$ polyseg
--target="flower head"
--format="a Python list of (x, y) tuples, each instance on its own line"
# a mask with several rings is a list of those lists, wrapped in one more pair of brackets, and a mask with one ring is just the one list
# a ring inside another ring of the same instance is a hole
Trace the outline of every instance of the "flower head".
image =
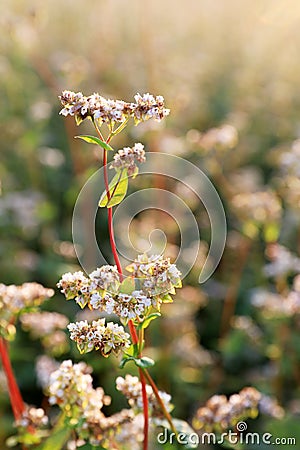
[(132, 148), (126, 147), (118, 151), (114, 156), (114, 160), (109, 168), (113, 168), (117, 170), (127, 169), (128, 176), (135, 175), (138, 169), (136, 164), (136, 160), (141, 163), (146, 161), (144, 147), (141, 143), (136, 143)]
[(169, 258), (165, 258), (159, 255), (148, 256), (144, 254), (138, 256), (132, 264), (127, 267), (127, 270), (129, 270), (135, 278), (138, 278), (142, 286), (144, 292), (149, 296), (154, 298), (153, 306), (155, 306), (155, 302), (157, 297), (170, 294), (175, 294), (175, 288), (181, 287), (181, 274), (176, 265), (171, 263)]
[(46, 300), (50, 298), (54, 295), (54, 290), (46, 288), (37, 283), (25, 283), (19, 286), (12, 285), (7, 286), (3, 284), (0, 284), (0, 334), (7, 338), (8, 338), (14, 334), (14, 327), (12, 324), (15, 320), (17, 316), (29, 310), (34, 310), (42, 304)]
[(194, 428), (197, 430), (201, 429), (210, 430), (219, 430), (221, 426), (223, 430), (229, 428), (242, 418), (253, 417), (257, 416), (259, 403), (262, 394), (254, 388), (250, 387), (246, 387), (237, 394), (233, 394), (227, 399), (225, 395), (215, 395), (209, 399), (204, 407), (199, 408), (193, 421)]
[(136, 124), (140, 122), (148, 120), (152, 118), (158, 121), (162, 120), (165, 116), (169, 115), (170, 110), (165, 108), (164, 103), (164, 98), (160, 95), (155, 97), (148, 93), (141, 95), (139, 93), (134, 96), (136, 103), (134, 113), (134, 119)]
[(145, 121), (152, 118), (159, 121), (169, 114), (169, 110), (164, 107), (164, 99), (161, 95), (155, 97), (151, 94), (135, 95), (135, 99), (136, 103), (131, 103), (120, 100), (107, 99), (97, 93), (85, 97), (81, 92), (76, 93), (68, 90), (64, 90), (59, 98), (63, 107), (59, 113), (65, 116), (74, 116), (78, 125), (87, 117), (97, 121), (100, 126), (104, 123), (112, 126), (116, 123), (123, 123), (131, 117), (133, 117), (136, 124), (142, 121)]
[(44, 312), (35, 312), (23, 314), (21, 318), (21, 321), (23, 328), (31, 333), (33, 337), (42, 337), (52, 333), (59, 329), (65, 329), (68, 323), (68, 318), (61, 314), (54, 312), (42, 311)]
[(50, 404), (57, 404), (69, 416), (74, 420), (81, 417), (86, 421), (96, 422), (102, 419), (104, 415), (101, 410), (104, 404), (110, 404), (110, 398), (105, 395), (102, 388), (93, 389), (91, 373), (91, 368), (82, 362), (75, 364), (70, 360), (63, 361), (58, 369), (50, 375), (48, 390)]
[(26, 405), (26, 407), (20, 419), (16, 421), (15, 425), (18, 427), (25, 428), (32, 427), (36, 428), (40, 428), (46, 426), (48, 423), (48, 418), (45, 413), (45, 411), (41, 408), (29, 407), (31, 406)]
[(105, 265), (100, 268), (98, 268), (91, 273), (90, 273), (89, 277), (92, 282), (92, 288), (104, 290), (113, 293), (117, 292), (120, 284), (119, 274), (116, 266)]
[(125, 332), (123, 327), (111, 322), (105, 324), (105, 319), (100, 319), (89, 324), (86, 320), (74, 323), (70, 323), (68, 326), (70, 333), (70, 338), (76, 342), (80, 353), (86, 353), (91, 351), (94, 349), (99, 350), (103, 356), (109, 356), (112, 352), (116, 354), (130, 346), (130, 338), (129, 334)]

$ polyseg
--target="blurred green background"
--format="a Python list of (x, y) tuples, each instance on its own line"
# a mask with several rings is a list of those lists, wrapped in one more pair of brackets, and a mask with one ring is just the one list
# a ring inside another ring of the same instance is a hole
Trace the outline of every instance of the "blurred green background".
[[(155, 324), (148, 338), (148, 353), (159, 360), (153, 372), (159, 386), (172, 393), (176, 416), (187, 419), (214, 393), (230, 394), (249, 384), (276, 398), (287, 412), (280, 420), (264, 416), (253, 421), (252, 428), (282, 436), (300, 436), (298, 424), (300, 411), (299, 387), (300, 375), (299, 306), (292, 314), (275, 317), (254, 307), (251, 301), (254, 290), (259, 288), (286, 297), (298, 270), (295, 264), (270, 277), (265, 273), (269, 246), (277, 240), (296, 255), (299, 251), (300, 240), (299, 227), (300, 171), (297, 167), (297, 140), (300, 136), (300, 6), (298, 0), (222, 0), (207, 0), (178, 2), (150, 0), (25, 1), (21, 0), (2, 0), (0, 45), (1, 145), (0, 175), (1, 185), (0, 208), (0, 281), (6, 284), (36, 281), (53, 288), (64, 272), (79, 269), (72, 242), (71, 225), (73, 207), (80, 189), (101, 162), (96, 152), (73, 137), (78, 134), (92, 131), (87, 124), (80, 125), (80, 132), (72, 119), (60, 117), (58, 96), (64, 88), (89, 94), (98, 91), (104, 96), (131, 101), (136, 93), (150, 92), (164, 96), (171, 113), (164, 123), (130, 127), (115, 140), (117, 148), (138, 141), (145, 143), (147, 150), (168, 152), (190, 160), (211, 177), (224, 203), (228, 222), (228, 239), (223, 259), (212, 279), (200, 288), (197, 281), (201, 257), (185, 282), (185, 288), (174, 305), (165, 307), (165, 319)], [(27, 403), (40, 404), (44, 399), (36, 381), (35, 360), (46, 348), (20, 329), (16, 341), (10, 345), (13, 364)], [(114, 391), (114, 379), (119, 373), (117, 366), (94, 355), (85, 358), (94, 368), (96, 381), (113, 397), (112, 410), (118, 410), (122, 401)], [(163, 222), (170, 241), (169, 253), (176, 252), (177, 236), (168, 217), (145, 214), (138, 218), (133, 234), (148, 233), (154, 223)], [(246, 217), (244, 213), (257, 207), (249, 193), (272, 192), (283, 209), (277, 215), (268, 199), (264, 217), (258, 220)], [(0, 439), (2, 449), (6, 437), (13, 433), (12, 416), (4, 386), (1, 394)], [(73, 320), (79, 308), (69, 303), (58, 293), (44, 308), (65, 314)], [(194, 205), (190, 194), (183, 193), (183, 197), (194, 211), (205, 239), (209, 242), (209, 228), (207, 218), (199, 205)], [(70, 357), (79, 361), (79, 355), (72, 345), (67, 344), (54, 354), (59, 360)], [(105, 217), (99, 224), (99, 238), (108, 253)], [(282, 154), (295, 152), (295, 164), (284, 166)], [(233, 315), (246, 316), (246, 323), (239, 324)], [(243, 209), (238, 196), (241, 192), (245, 194)]]

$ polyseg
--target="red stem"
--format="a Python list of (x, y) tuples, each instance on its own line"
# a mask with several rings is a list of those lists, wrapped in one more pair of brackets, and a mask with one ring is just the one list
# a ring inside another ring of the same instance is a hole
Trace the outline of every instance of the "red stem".
[(122, 269), (118, 254), (116, 248), (115, 240), (114, 236), (113, 223), (112, 208), (108, 208), (108, 223), (109, 233), (110, 243), (114, 259), (117, 266), (118, 271), (120, 276), (121, 281), (123, 276), (122, 272)]
[(3, 367), (7, 380), (8, 387), (10, 400), (15, 420), (19, 420), (22, 416), (22, 414), (25, 410), (25, 406), (19, 389), (13, 372), (8, 352), (7, 342), (0, 336), (0, 355)]
[(129, 320), (128, 325), (132, 340), (133, 344), (136, 345), (138, 344), (139, 340), (137, 334), (136, 329), (132, 321), (133, 320)]
[(144, 418), (144, 433), (143, 450), (147, 450), (148, 449), (148, 445), (149, 425), (149, 418), (148, 399), (146, 389), (146, 383), (145, 378), (143, 372), (141, 368), (139, 368), (139, 374), (141, 383), (142, 393), (143, 404)]
[[(114, 259), (121, 279), (122, 279), (122, 269), (121, 265), (117, 251), (115, 242), (113, 225), (112, 206), (111, 208), (107, 208), (108, 214), (108, 225), (110, 244)], [(111, 195), (110, 197), (109, 187), (107, 169), (107, 152), (104, 148), (103, 151), (103, 162), (104, 174), (104, 178), (106, 193), (109, 202)]]

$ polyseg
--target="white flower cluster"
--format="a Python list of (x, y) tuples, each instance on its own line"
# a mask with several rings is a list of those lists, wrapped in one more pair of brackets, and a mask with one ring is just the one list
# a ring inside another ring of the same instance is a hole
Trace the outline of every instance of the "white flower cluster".
[(230, 395), (229, 399), (224, 395), (215, 395), (206, 402), (205, 406), (198, 409), (193, 421), (193, 425), (196, 430), (203, 429), (210, 431), (214, 430), (219, 431), (221, 429), (226, 429), (237, 423), (238, 420), (257, 415), (259, 402), (261, 398), (261, 393), (253, 387), (246, 387), (237, 394)]
[(84, 307), (86, 303), (82, 305), (82, 295), (89, 292), (90, 280), (80, 271), (73, 273), (73, 274), (69, 272), (64, 274), (61, 279), (57, 284), (58, 287), (61, 288), (61, 292), (65, 295), (67, 300), (75, 298), (77, 303)]
[(163, 96), (158, 96), (154, 97), (153, 95), (148, 93), (141, 95), (139, 93), (134, 96), (135, 101), (134, 112), (134, 116), (135, 124), (152, 118), (159, 121), (163, 119), (165, 116), (169, 115), (170, 109), (165, 109), (164, 104), (164, 100)]
[(252, 304), (256, 307), (260, 309), (265, 318), (269, 319), (285, 317), (289, 317), (300, 314), (300, 275), (295, 277), (293, 289), (284, 296), (276, 293), (269, 292), (265, 290), (259, 290), (254, 293), (252, 300)]
[[(123, 396), (124, 394), (128, 400), (129, 405), (134, 409), (143, 410), (142, 390), (142, 386), (140, 381), (139, 381), (138, 377), (127, 374), (124, 378), (119, 376), (116, 380), (116, 387), (118, 391), (122, 392)], [(158, 403), (152, 388), (150, 385), (146, 385), (146, 391), (148, 399), (149, 406), (151, 413), (154, 417), (158, 417), (162, 415), (162, 412), (159, 403)], [(166, 409), (170, 412), (173, 408), (173, 405), (171, 403), (171, 396), (165, 392), (159, 391), (160, 397), (164, 404)]]
[(68, 323), (68, 318), (62, 314), (54, 312), (43, 311), (43, 312), (26, 313), (21, 316), (21, 322), (24, 329), (31, 332), (32, 336), (37, 337), (42, 337), (46, 335), (50, 334), (60, 329), (65, 329)]
[(138, 171), (138, 168), (135, 161), (142, 163), (146, 161), (144, 147), (141, 143), (136, 143), (132, 148), (128, 147), (123, 148), (116, 153), (113, 158), (114, 160), (109, 168), (113, 168), (117, 170), (127, 169), (128, 176), (136, 175)]
[[(137, 422), (133, 409), (124, 409), (110, 416), (105, 416), (102, 410), (103, 405), (109, 405), (111, 400), (109, 396), (106, 396), (102, 388), (98, 388), (94, 389), (92, 383), (91, 368), (84, 363), (72, 364), (71, 360), (61, 362), (60, 368), (51, 374), (48, 389), (49, 399), (49, 403), (53, 405), (57, 404), (72, 421), (72, 426), (76, 432), (76, 440), (72, 439), (68, 442), (67, 448), (71, 450), (75, 449), (89, 442), (93, 446), (100, 446), (104, 448), (116, 448), (116, 442), (121, 443), (127, 447), (127, 444), (136, 441), (141, 442), (143, 438), (143, 415)], [(140, 425), (136, 428), (132, 428), (131, 424)], [(128, 446), (128, 448), (137, 448)]]
[(284, 409), (279, 405), (277, 400), (273, 397), (271, 397), (267, 395), (262, 395), (259, 402), (259, 410), (261, 413), (277, 419), (281, 419), (284, 417), (285, 413)]
[(51, 289), (46, 288), (39, 284), (34, 282), (32, 283), (25, 283), (19, 286), (13, 285), (7, 286), (3, 284), (0, 284), (0, 311), (3, 309), (7, 309), (13, 313), (18, 313), (25, 308), (38, 306), (45, 300), (53, 296), (55, 292)]
[[(75, 298), (75, 300), (82, 308), (88, 304), (90, 308), (105, 312), (109, 314), (116, 314), (125, 326), (129, 320), (142, 320), (152, 306), (158, 310), (162, 302), (171, 302), (173, 298), (168, 294), (175, 294), (175, 288), (181, 287), (180, 273), (175, 264), (171, 264), (169, 258), (164, 258), (160, 256), (155, 256), (149, 257), (145, 255), (140, 255), (127, 269), (132, 273), (133, 277), (129, 277), (133, 284), (132, 293), (123, 293), (122, 286), (116, 266), (110, 266), (106, 265), (93, 271), (87, 278), (82, 272), (68, 273), (64, 274), (57, 285), (65, 295), (67, 300)], [(140, 289), (135, 289), (136, 284), (140, 285)]]
[(68, 329), (70, 332), (70, 338), (77, 343), (80, 353), (86, 353), (92, 351), (93, 349), (100, 350), (101, 354), (106, 357), (110, 355), (112, 352), (116, 354), (130, 346), (130, 338), (129, 334), (125, 332), (123, 327), (111, 322), (105, 324), (105, 319), (98, 319), (89, 324), (86, 320), (68, 324)]
[(237, 145), (238, 141), (238, 133), (235, 127), (229, 124), (225, 124), (217, 128), (211, 128), (206, 132), (198, 136), (197, 143), (199, 143), (201, 147), (207, 151), (211, 151), (212, 149), (219, 150), (222, 152), (233, 148)]
[(130, 294), (119, 293), (115, 298), (106, 293), (103, 298), (98, 292), (92, 294), (90, 304), (93, 309), (99, 309), (104, 311), (110, 314), (114, 314), (118, 315), (121, 319), (123, 323), (127, 324), (128, 320), (132, 320), (136, 318), (144, 315), (146, 311), (151, 305), (151, 299), (144, 295), (142, 291), (134, 291)]
[(34, 282), (32, 283), (25, 283), (19, 286), (13, 285), (8, 285), (0, 284), (0, 334), (7, 338), (8, 337), (14, 334), (14, 328), (11, 324), (15, 322), (16, 316), (20, 314), (25, 310), (32, 308), (34, 309), (41, 305), (45, 301), (54, 295), (54, 290), (46, 288), (39, 284)]
[(93, 294), (99, 292), (103, 295), (106, 291), (112, 294), (117, 294), (120, 284), (119, 275), (116, 266), (111, 266), (105, 265), (100, 268), (98, 268), (87, 277), (80, 271), (73, 273), (65, 273), (57, 284), (61, 291), (65, 295), (67, 300), (75, 298), (75, 301), (83, 308), (91, 299)]
[(141, 316), (145, 315), (146, 310), (151, 306), (151, 299), (146, 296), (141, 290), (137, 291), (137, 290), (132, 292), (132, 294), (126, 294), (120, 293), (117, 298), (117, 302), (114, 310), (117, 315), (121, 318), (125, 319), (133, 319), (137, 317), (137, 316), (141, 317)]
[(261, 330), (250, 317), (246, 316), (234, 316), (231, 321), (231, 324), (234, 329), (239, 330), (245, 333), (248, 338), (255, 342), (258, 342), (263, 336), (263, 334)]
[(282, 209), (280, 201), (276, 194), (272, 191), (262, 191), (258, 192), (240, 193), (234, 196), (232, 200), (232, 205), (236, 213), (241, 220), (253, 221), (259, 224), (263, 224), (266, 222), (278, 221), (281, 216)]
[(97, 120), (99, 124), (106, 123), (110, 125), (116, 123), (124, 123), (129, 117), (133, 117), (136, 124), (143, 121), (153, 118), (159, 121), (169, 114), (169, 110), (164, 107), (164, 98), (161, 96), (154, 96), (148, 93), (143, 95), (139, 94), (135, 95), (135, 103), (130, 103), (120, 100), (107, 99), (96, 93), (89, 96), (84, 96), (81, 92), (75, 93), (71, 91), (65, 90), (59, 98), (63, 107), (59, 114), (66, 116), (74, 116), (78, 124), (87, 117)]
[(267, 276), (272, 277), (280, 276), (285, 275), (292, 273), (300, 273), (300, 258), (291, 253), (287, 248), (281, 245), (277, 244), (272, 244), (268, 246), (267, 255), (272, 262), (268, 264), (264, 267), (264, 272)]
[(101, 289), (108, 291), (112, 293), (117, 293), (120, 285), (119, 274), (116, 266), (105, 265), (100, 268), (98, 268), (89, 275), (89, 276), (92, 281), (92, 288), (96, 288)]
[[(67, 442), (67, 450), (75, 450), (89, 442), (91, 446), (109, 449), (129, 448), (133, 450), (141, 448), (139, 447), (129, 445), (138, 439), (139, 444), (143, 439), (143, 421), (139, 429), (134, 429), (132, 425), (138, 425), (132, 409), (124, 409), (119, 412), (107, 417), (101, 412), (98, 415), (98, 417), (93, 416), (87, 417), (80, 427), (79, 422), (75, 428), (79, 437), (75, 440), (73, 439)], [(120, 443), (122, 445), (116, 447), (116, 442)]]
[(110, 398), (105, 396), (102, 388), (94, 389), (92, 384), (91, 369), (83, 362), (73, 364), (71, 360), (66, 360), (61, 363), (59, 368), (51, 374), (48, 387), (49, 401), (51, 405), (58, 404), (70, 417), (79, 417), (96, 419), (103, 416), (101, 410), (104, 404), (109, 404)]
[[(140, 450), (141, 448), (144, 437), (143, 431), (144, 425), (144, 417), (141, 412), (133, 417), (133, 419), (122, 424), (122, 426), (117, 429), (114, 438), (115, 442), (119, 443), (122, 448), (133, 450)], [(154, 430), (151, 429), (151, 421), (150, 424), (150, 432)], [(124, 410), (127, 411), (133, 411), (131, 410)]]
[(127, 270), (136, 278), (138, 278), (144, 292), (150, 297), (158, 297), (170, 294), (175, 294), (175, 288), (181, 288), (181, 274), (175, 264), (171, 264), (170, 259), (159, 255), (153, 255), (149, 257), (145, 254), (138, 256), (132, 264), (127, 267)]

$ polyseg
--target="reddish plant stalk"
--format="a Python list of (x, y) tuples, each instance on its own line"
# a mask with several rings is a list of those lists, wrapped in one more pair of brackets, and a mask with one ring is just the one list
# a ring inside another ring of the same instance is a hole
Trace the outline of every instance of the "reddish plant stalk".
[[(110, 244), (114, 259), (117, 266), (118, 271), (120, 275), (120, 278), (122, 278), (122, 269), (120, 261), (117, 253), (114, 235), (113, 225), (112, 208), (107, 208), (108, 214), (108, 225)], [(109, 202), (111, 195), (110, 197), (109, 187), (107, 169), (107, 152), (104, 148), (103, 151), (103, 160), (104, 174), (104, 178), (106, 193)]]
[(113, 255), (120, 277), (121, 281), (123, 277), (122, 270), (122, 269), (119, 258), (117, 253), (114, 235), (113, 224), (112, 212), (112, 208), (108, 208), (108, 224), (110, 243)]
[(21, 417), (25, 409), (24, 401), (23, 400), (18, 386), (14, 375), (9, 356), (7, 344), (4, 338), (0, 337), (0, 355), (3, 367), (7, 380), (9, 395), (12, 408), (15, 420), (19, 420)]
[[(146, 384), (145, 379), (143, 373), (141, 369), (139, 369), (139, 374), (141, 383), (142, 391), (143, 406), (144, 422), (144, 433), (143, 450), (148, 450), (149, 419), (148, 402), (146, 388)], [(112, 207), (107, 209), (108, 213), (108, 225), (110, 244), (114, 259), (121, 279), (123, 275), (122, 268), (117, 251), (115, 242), (113, 224)], [(107, 151), (103, 148), (103, 158), (104, 178), (106, 193), (109, 202), (110, 196), (108, 179), (107, 168)], [(135, 345), (139, 342), (136, 330), (132, 321), (130, 320), (128, 323), (130, 333), (133, 344)]]
[(142, 369), (144, 374), (153, 390), (155, 396), (159, 405), (160, 405), (162, 411), (165, 417), (169, 423), (172, 430), (175, 434), (177, 437), (178, 433), (173, 423), (171, 415), (170, 415), (165, 406), (161, 398), (157, 387), (155, 383), (147, 370), (148, 369)]
[(148, 399), (146, 389), (146, 383), (145, 378), (143, 372), (141, 368), (139, 368), (139, 375), (141, 383), (142, 393), (143, 406), (144, 414), (144, 433), (143, 450), (147, 450), (148, 449), (148, 445), (149, 425), (149, 416)]

